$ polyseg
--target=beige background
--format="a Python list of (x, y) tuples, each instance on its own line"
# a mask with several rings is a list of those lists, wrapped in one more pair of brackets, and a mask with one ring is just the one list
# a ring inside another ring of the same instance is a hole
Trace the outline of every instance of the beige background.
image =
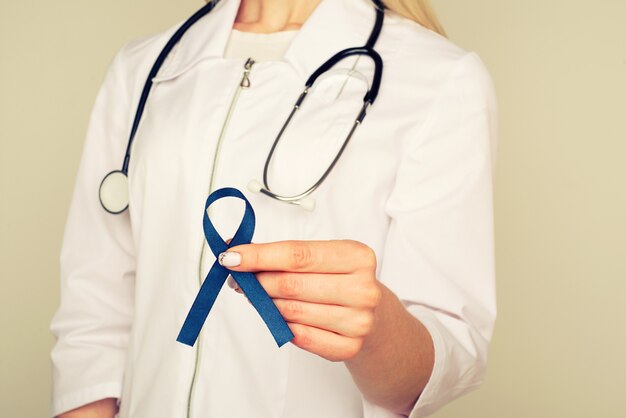
[[(433, 0), (453, 41), (480, 53), (493, 75), (499, 95), (501, 121), (496, 201), (499, 317), (492, 347), (489, 372), (483, 388), (441, 410), (437, 418), (626, 417), (626, 2), (622, 0), (518, 0)], [(0, 0), (0, 418), (29, 418), (47, 415), (50, 387), (49, 351), (52, 341), (47, 325), (58, 302), (58, 255), (61, 236), (90, 108), (107, 65), (115, 52), (126, 40), (166, 28), (185, 17), (202, 4), (199, 0), (134, 0), (33, 2)]]

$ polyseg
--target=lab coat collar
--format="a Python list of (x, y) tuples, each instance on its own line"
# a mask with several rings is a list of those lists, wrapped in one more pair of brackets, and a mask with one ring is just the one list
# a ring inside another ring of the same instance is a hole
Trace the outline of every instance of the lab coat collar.
[[(365, 45), (375, 21), (375, 9), (370, 0), (322, 0), (305, 22), (291, 42), (282, 60), (292, 65), (303, 81), (328, 59), (337, 52), (345, 48)], [(199, 62), (214, 58), (222, 58), (241, 0), (214, 0), (218, 2), (213, 10), (188, 30), (159, 73), (152, 81), (158, 82), (174, 78), (192, 68)]]

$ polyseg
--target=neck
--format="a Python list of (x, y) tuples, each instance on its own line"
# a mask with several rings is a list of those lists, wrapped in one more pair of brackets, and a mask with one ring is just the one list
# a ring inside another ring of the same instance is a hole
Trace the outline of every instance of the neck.
[(233, 28), (241, 31), (261, 33), (269, 33), (288, 30), (295, 30), (299, 29), (317, 6), (321, 0), (241, 0), (240, 6), (234, 23)]

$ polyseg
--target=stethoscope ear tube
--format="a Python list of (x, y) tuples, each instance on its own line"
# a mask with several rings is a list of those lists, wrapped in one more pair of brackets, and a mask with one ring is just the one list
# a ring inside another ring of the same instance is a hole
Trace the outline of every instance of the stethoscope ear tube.
[(181, 25), (168, 41), (154, 63), (145, 82), (136, 111), (127, 146), (122, 171), (128, 173), (128, 166), (130, 159), (131, 147), (145, 108), (152, 86), (152, 79), (157, 76), (159, 70), (172, 50), (178, 43), (186, 32), (199, 20), (210, 12), (216, 5), (220, 1), (211, 1), (195, 13)]
[(365, 55), (371, 58), (374, 62), (374, 74), (371, 87), (365, 95), (363, 101), (373, 104), (378, 94), (382, 78), (383, 66), (383, 62), (381, 56), (372, 48), (366, 46), (364, 47), (357, 47), (345, 49), (337, 53), (323, 64), (310, 76), (306, 82), (306, 87), (307, 89), (311, 88), (316, 81), (318, 77), (330, 69), (340, 61), (352, 55)]
[(374, 74), (371, 87), (364, 97), (363, 101), (373, 104), (378, 95), (382, 78), (383, 66), (383, 61), (380, 55), (373, 49), (381, 32), (384, 19), (384, 4), (379, 0), (373, 0), (376, 10), (376, 18), (373, 29), (364, 47), (359, 47), (347, 48), (337, 53), (320, 66), (306, 81), (306, 87), (305, 91), (312, 87), (316, 80), (320, 76), (342, 60), (353, 55), (365, 55), (370, 57), (374, 62)]
[[(263, 183), (252, 179), (248, 184), (248, 189), (253, 192), (264, 194), (276, 200), (300, 206), (306, 210), (312, 211), (315, 207), (315, 200), (309, 195), (318, 188), (334, 168), (358, 126), (363, 122), (369, 107), (377, 98), (382, 78), (383, 64), (381, 56), (373, 49), (381, 30), (384, 17), (384, 8), (380, 0), (373, 0), (376, 7), (376, 21), (371, 34), (365, 46), (348, 48), (338, 52), (320, 66), (306, 81), (304, 90), (298, 98), (290, 114), (280, 130), (269, 152), (264, 166), (263, 177)], [(268, 170), (275, 150), (284, 132), (295, 114), (302, 106), (310, 90), (318, 78), (342, 60), (353, 55), (366, 55), (374, 61), (374, 74), (371, 86), (363, 98), (363, 104), (350, 131), (346, 137), (338, 153), (319, 179), (305, 191), (299, 194), (291, 196), (283, 196), (272, 191), (268, 183)]]

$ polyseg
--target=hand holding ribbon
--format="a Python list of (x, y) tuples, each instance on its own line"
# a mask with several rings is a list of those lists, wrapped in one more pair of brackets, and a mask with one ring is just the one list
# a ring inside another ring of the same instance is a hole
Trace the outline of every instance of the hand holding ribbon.
[(400, 330), (394, 320), (386, 324), (385, 307), (391, 304), (410, 317), (402, 305), (376, 277), (376, 255), (370, 247), (358, 241), (345, 240), (298, 241), (292, 240), (232, 246), (219, 261), (232, 272), (243, 271), (254, 272), (258, 280), (277, 307), (296, 337), (291, 341), (294, 345), (332, 361), (347, 361), (362, 357), (363, 352), (371, 352), (385, 346), (381, 342), (387, 339), (384, 332), (385, 328)]
[[(193, 346), (208, 315), (229, 273), (241, 288), (268, 327), (279, 347), (292, 340), (294, 336), (290, 329), (271, 299), (258, 281), (254, 274), (250, 272), (238, 272), (229, 270), (218, 263), (217, 257), (233, 246), (251, 243), (255, 227), (255, 216), (251, 204), (239, 190), (232, 188), (222, 188), (211, 193), (207, 199), (204, 210), (203, 227), (206, 240), (216, 259), (202, 285), (192, 305), (178, 336), (177, 341), (187, 345)], [(223, 240), (213, 225), (208, 215), (208, 207), (216, 201), (225, 197), (235, 197), (245, 201), (245, 212), (241, 223), (231, 241), (227, 243)]]

